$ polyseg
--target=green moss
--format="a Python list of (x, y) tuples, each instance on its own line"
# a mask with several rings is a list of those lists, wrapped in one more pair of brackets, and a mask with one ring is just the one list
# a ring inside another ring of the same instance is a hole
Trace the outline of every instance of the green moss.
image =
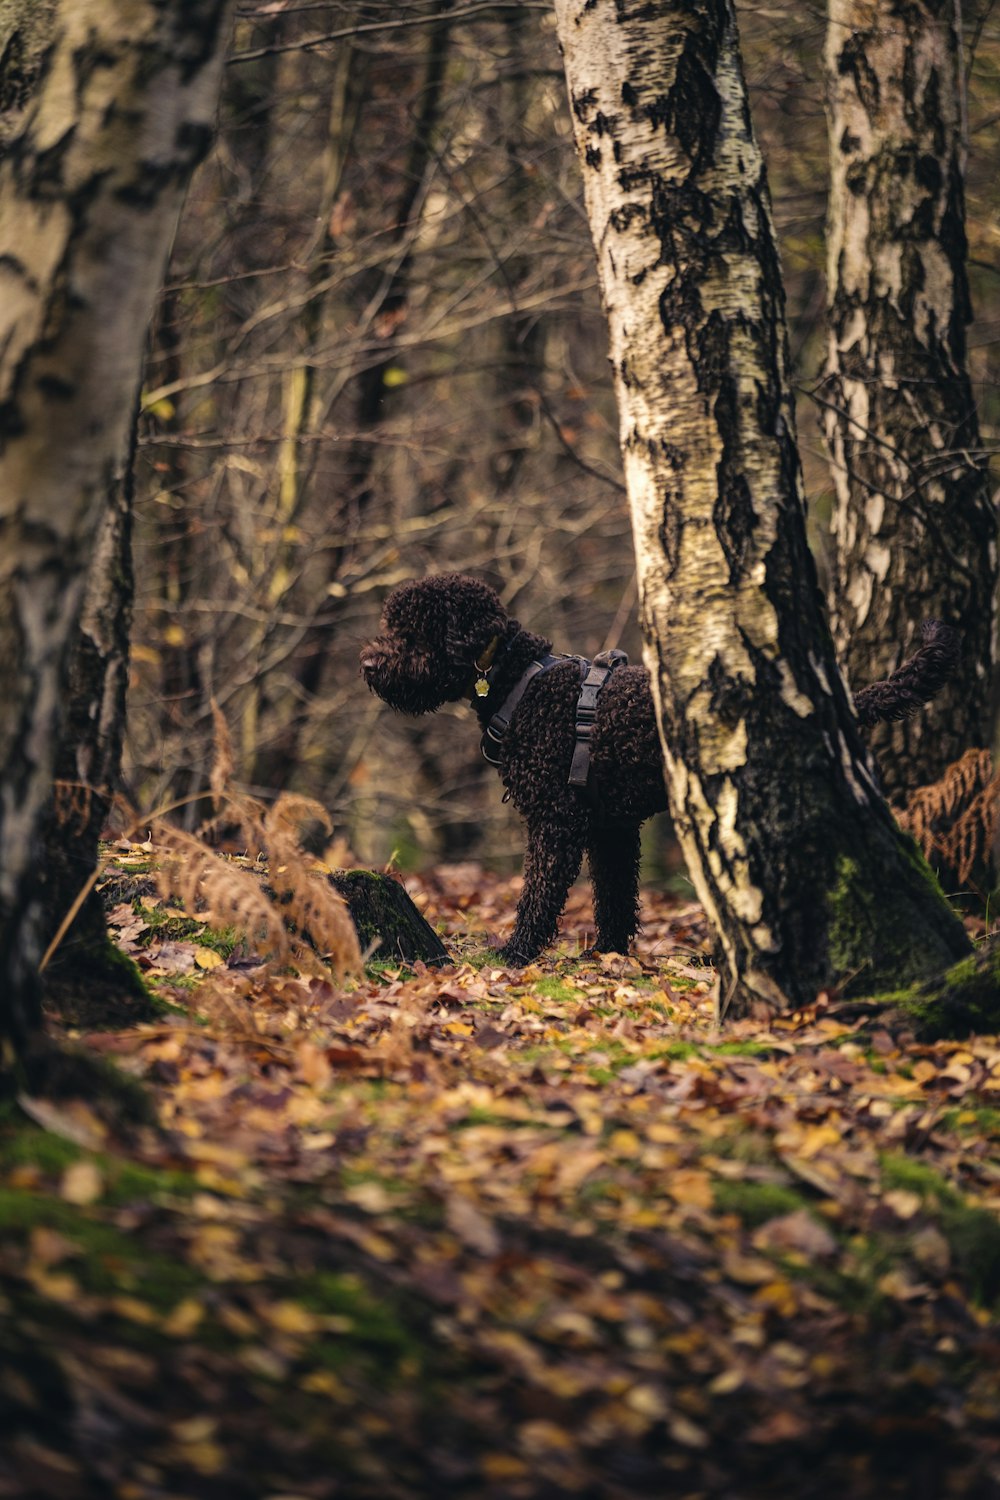
[(685, 1061), (699, 1054), (699, 1048), (691, 1043), (679, 1040), (667, 1044), (661, 1048), (652, 1049), (648, 1055), (654, 1059), (665, 1059), (679, 1061)]
[(946, 1110), (940, 1119), (940, 1126), (946, 1129), (954, 1130), (961, 1134), (984, 1135), (1000, 1134), (1000, 1110), (986, 1106), (964, 1106)]
[[(100, 1202), (115, 1205), (142, 1200), (146, 1201), (164, 1198), (189, 1197), (200, 1188), (192, 1173), (156, 1168), (124, 1159), (86, 1150), (63, 1138), (29, 1124), (0, 1133), (0, 1175), (5, 1175), (20, 1167), (35, 1166), (48, 1178), (60, 1177), (67, 1167), (80, 1160), (92, 1161), (100, 1173), (105, 1185)], [(44, 1195), (34, 1194), (40, 1201)]]
[(134, 1236), (104, 1222), (93, 1209), (84, 1209), (40, 1193), (0, 1188), (0, 1220), (11, 1237), (23, 1237), (36, 1228), (54, 1229), (79, 1248), (80, 1253), (68, 1262), (75, 1278), (83, 1289), (101, 1296), (125, 1291), (162, 1310), (171, 1309), (182, 1296), (200, 1284), (202, 1277), (177, 1257), (157, 1256)]
[(921, 1041), (961, 1037), (974, 1033), (990, 1034), (1000, 1028), (1000, 949), (999, 945), (988, 947), (955, 963), (935, 978), (914, 984), (908, 988), (873, 994), (871, 1002), (873, 1010), (869, 1025), (902, 1024), (913, 1030)]
[(882, 1182), (884, 1187), (891, 1190), (900, 1189), (914, 1192), (923, 1198), (936, 1196), (942, 1200), (958, 1197), (950, 1183), (939, 1173), (925, 1163), (916, 1161), (900, 1153), (886, 1153), (881, 1159)]
[(401, 960), (392, 960), (384, 958), (373, 958), (366, 963), (365, 970), (367, 976), (374, 979), (379, 979), (383, 977), (409, 979), (413, 977), (414, 971)]
[(386, 1296), (375, 1297), (357, 1275), (320, 1271), (295, 1284), (288, 1294), (314, 1313), (342, 1317), (345, 1321), (343, 1332), (314, 1345), (312, 1351), (318, 1363), (339, 1367), (350, 1358), (352, 1348), (364, 1347), (401, 1359), (418, 1355), (421, 1346), (403, 1313)]
[(703, 1050), (717, 1055), (728, 1056), (772, 1056), (775, 1049), (767, 1044), (753, 1041), (731, 1041), (718, 1044), (705, 1044)]
[(897, 1153), (884, 1156), (881, 1161), (883, 1182), (886, 1187), (905, 1189), (917, 1194), (922, 1200), (925, 1212), (935, 1219), (948, 1242), (957, 1268), (964, 1278), (974, 1299), (986, 1306), (993, 1306), (1000, 1297), (1000, 1223), (992, 1213), (968, 1206), (960, 1193), (942, 1176), (932, 1168)]
[(557, 978), (552, 977), (539, 980), (531, 985), (531, 993), (552, 1000), (579, 1004), (585, 998), (577, 987), (572, 986)]
[(717, 1179), (712, 1183), (716, 1205), (721, 1211), (736, 1214), (749, 1228), (754, 1228), (774, 1218), (797, 1211), (806, 1205), (806, 1199), (789, 1187), (774, 1183), (765, 1183), (746, 1180)]
[(162, 1014), (161, 1004), (149, 991), (134, 960), (120, 950), (108, 934), (103, 931), (93, 938), (81, 939), (73, 935), (78, 929), (73, 929), (68, 939), (56, 952), (42, 977), (43, 995), (46, 1008), (56, 1012), (65, 1024), (81, 1030), (106, 1029), (159, 1018)]
[[(826, 901), (827, 949), (830, 972), (847, 994), (862, 994), (918, 980), (952, 962), (969, 944), (961, 923), (947, 904), (936, 878), (912, 839), (896, 830), (893, 840), (873, 839), (869, 861), (863, 869), (858, 860), (845, 853), (837, 858), (835, 881)], [(879, 855), (885, 855), (884, 878), (880, 875)]]
[(713, 1143), (713, 1150), (715, 1154), (727, 1160), (741, 1161), (751, 1165), (778, 1167), (778, 1161), (771, 1140), (762, 1133), (752, 1130), (742, 1129), (723, 1136)]
[(243, 934), (234, 927), (214, 928), (208, 925), (203, 917), (194, 918), (169, 914), (163, 907), (145, 905), (138, 899), (133, 902), (133, 909), (146, 922), (146, 929), (136, 940), (141, 947), (148, 947), (155, 941), (195, 942), (200, 946), (207, 947), (228, 959), (243, 939)]
[(14, 1168), (26, 1165), (36, 1166), (45, 1174), (51, 1176), (61, 1173), (68, 1166), (79, 1160), (86, 1154), (81, 1147), (61, 1137), (33, 1126), (27, 1125), (4, 1131), (0, 1136), (0, 1172), (8, 1173)]

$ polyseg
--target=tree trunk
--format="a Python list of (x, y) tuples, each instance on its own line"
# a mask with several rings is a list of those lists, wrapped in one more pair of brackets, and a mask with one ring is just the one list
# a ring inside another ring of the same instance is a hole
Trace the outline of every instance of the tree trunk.
[(64, 0), (56, 9), (51, 40), (31, 103), (0, 164), (0, 766), (0, 1067), (10, 1067), (39, 1026), (37, 889), (34, 874), (36, 836), (50, 792), (71, 641), (80, 611), (89, 560), (127, 442), (150, 311), (188, 178), (210, 138), (230, 9), (224, 0), (191, 0), (183, 7), (133, 0)]
[(65, 932), (61, 929), (97, 866), (99, 841), (119, 781), (125, 718), (133, 580), (131, 552), (134, 440), (114, 483), (91, 563), (80, 621), (71, 652), (65, 713), (54, 763), (55, 793), (42, 823), (38, 891), (42, 952), (55, 945), (44, 970), (44, 998), (75, 1025), (107, 1024), (109, 1015), (137, 1019), (150, 1007), (137, 967), (118, 950), (107, 933), (103, 902), (92, 888)]
[(833, 585), (834, 635), (851, 687), (889, 675), (926, 617), (939, 617), (964, 631), (963, 665), (957, 677), (922, 714), (878, 728), (873, 740), (887, 793), (893, 801), (918, 784), (933, 782), (966, 749), (990, 744), (989, 699), (993, 660), (993, 594), (996, 577), (996, 522), (966, 363), (965, 329), (970, 313), (965, 263), (963, 78), (959, 12), (954, 0), (924, 0), (910, 7), (879, 0), (831, 0), (826, 54), (831, 168), (828, 247), (829, 353), (822, 399), (835, 485)]
[(639, 577), (645, 647), (663, 740), (671, 810), (693, 881), (718, 935), (722, 1013), (782, 1011), (813, 1000), (822, 988), (882, 989), (942, 966), (969, 951), (964, 931), (876, 790), (832, 650), (804, 528), (804, 508), (787, 363), (782, 287), (763, 164), (752, 133), (731, 0), (704, 0), (695, 8), (675, 0), (630, 8), (605, 0), (556, 0), (556, 11), (611, 343)]

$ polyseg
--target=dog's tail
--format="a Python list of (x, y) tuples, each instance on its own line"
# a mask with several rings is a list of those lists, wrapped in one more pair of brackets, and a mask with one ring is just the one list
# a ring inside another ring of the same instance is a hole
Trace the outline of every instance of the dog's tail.
[(917, 651), (886, 679), (869, 685), (855, 695), (855, 707), (861, 726), (867, 729), (878, 722), (900, 720), (908, 717), (933, 698), (955, 675), (959, 664), (961, 634), (956, 628), (930, 618), (921, 625), (921, 644)]

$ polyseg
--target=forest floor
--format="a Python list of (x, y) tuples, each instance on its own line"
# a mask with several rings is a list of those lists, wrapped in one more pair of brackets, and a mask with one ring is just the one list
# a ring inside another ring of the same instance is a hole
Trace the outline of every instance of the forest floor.
[(826, 1004), (778, 1023), (714, 1026), (707, 929), (697, 906), (648, 895), (636, 958), (581, 958), (590, 908), (585, 888), (573, 892), (558, 950), (522, 972), (475, 957), (510, 918), (520, 883), (456, 865), (410, 887), (458, 959), (448, 970), (373, 968), (362, 983), (268, 973), (149, 894), (115, 905), (114, 931), (169, 1009), (154, 1022), (80, 1036), (81, 1044), (144, 1082), (161, 1121), (122, 1136), (85, 1104), (38, 1105), (0, 1120), (0, 1496), (169, 1500), (611, 1497), (1000, 1497), (1000, 1042), (994, 1037), (920, 1047), (884, 1032), (858, 1037)]

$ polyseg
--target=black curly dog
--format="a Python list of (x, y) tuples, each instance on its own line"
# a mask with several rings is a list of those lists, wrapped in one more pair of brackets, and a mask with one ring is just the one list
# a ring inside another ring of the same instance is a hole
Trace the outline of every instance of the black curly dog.
[[(581, 687), (581, 661), (568, 657), (538, 674), (525, 689), (500, 743), (497, 759), (502, 780), (528, 828), (523, 886), (513, 932), (499, 954), (504, 963), (520, 966), (534, 959), (554, 938), (559, 917), (587, 850), (593, 889), (597, 950), (626, 953), (637, 929), (641, 823), (667, 806), (661, 753), (648, 675), (640, 666), (619, 666), (609, 674), (598, 696), (587, 789), (567, 784), (576, 742), (577, 705)], [(370, 689), (394, 709), (416, 715), (437, 710), (443, 703), (469, 699), (484, 729), (533, 663), (551, 652), (551, 643), (509, 618), (492, 587), (463, 574), (445, 574), (401, 585), (386, 598), (379, 636), (361, 650), (361, 670)], [(907, 715), (933, 696), (954, 672), (959, 636), (951, 628), (929, 620), (922, 629), (922, 647), (888, 679), (861, 690), (854, 700), (862, 726)]]

